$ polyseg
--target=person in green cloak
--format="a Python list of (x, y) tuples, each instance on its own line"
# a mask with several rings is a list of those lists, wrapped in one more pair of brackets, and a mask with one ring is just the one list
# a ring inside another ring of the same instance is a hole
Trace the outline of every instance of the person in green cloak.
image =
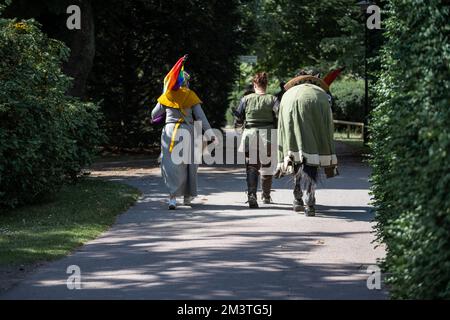
[(278, 164), (275, 177), (279, 178), (286, 175), (291, 175), (295, 176), (294, 201), (293, 207), (295, 212), (303, 212), (308, 216), (315, 216), (315, 207), (316, 203), (315, 192), (318, 176), (319, 168), (323, 167), (328, 178), (337, 175), (337, 159), (335, 150), (333, 117), (331, 107), (332, 98), (329, 89), (329, 85), (321, 79), (315, 70), (303, 71), (295, 78), (288, 82), (285, 86), (286, 91), (281, 100), (279, 113), (278, 128)]

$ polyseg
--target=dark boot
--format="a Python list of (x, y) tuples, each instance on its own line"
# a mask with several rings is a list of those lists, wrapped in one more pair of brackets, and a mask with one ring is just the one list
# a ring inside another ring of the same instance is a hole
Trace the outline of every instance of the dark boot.
[(247, 168), (247, 175), (248, 195), (248, 199), (249, 207), (252, 208), (258, 208), (257, 195), (259, 173), (257, 169), (250, 166), (250, 167)]
[(305, 195), (304, 199), (305, 203), (305, 215), (309, 217), (314, 217), (316, 214), (315, 206), (316, 202), (315, 196), (316, 184), (318, 172), (317, 168), (305, 166), (304, 170), (306, 174), (304, 187), (305, 191)]
[(259, 207), (257, 200), (257, 196), (254, 194), (248, 194), (248, 200), (249, 208), (252, 209), (258, 209)]
[(304, 204), (303, 200), (299, 199), (301, 200), (294, 199), (293, 208), (295, 213), (296, 212), (303, 212), (305, 208), (304, 209)]
[(262, 199), (265, 205), (266, 204), (270, 204), (272, 203), (271, 194), (272, 185), (273, 177), (272, 175), (265, 175), (261, 177), (262, 187), (262, 191), (263, 191), (262, 195)]
[(315, 208), (314, 206), (305, 206), (305, 215), (308, 217), (314, 217), (316, 215)]
[(295, 176), (294, 200), (293, 206), (294, 212), (303, 212), (304, 210), (304, 203), (302, 199), (303, 197), (303, 193), (300, 186), (300, 178)]

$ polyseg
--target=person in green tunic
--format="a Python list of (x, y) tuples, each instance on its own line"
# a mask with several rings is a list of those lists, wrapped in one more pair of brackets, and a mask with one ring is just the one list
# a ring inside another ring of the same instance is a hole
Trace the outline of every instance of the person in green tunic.
[(238, 108), (235, 113), (238, 121), (244, 123), (244, 131), (243, 133), (241, 147), (245, 148), (248, 195), (249, 208), (258, 208), (257, 193), (259, 176), (261, 176), (262, 194), (262, 199), (265, 204), (269, 204), (272, 202), (271, 193), (273, 174), (272, 163), (262, 163), (260, 156), (263, 151), (268, 158), (272, 157), (271, 150), (272, 130), (276, 128), (277, 116), (279, 104), (275, 96), (266, 93), (268, 82), (268, 77), (267, 73), (263, 72), (255, 75), (253, 82), (255, 92), (247, 95), (243, 97)]
[(294, 200), (294, 211), (299, 212), (304, 211), (307, 216), (315, 216), (315, 191), (319, 168), (324, 167), (327, 177), (337, 176), (337, 160), (334, 142), (334, 129), (331, 105), (332, 98), (327, 84), (312, 70), (302, 74), (288, 82), (285, 87), (286, 91), (281, 100), (278, 127), (278, 164), (275, 177), (280, 177), (286, 175), (294, 175), (295, 179)]

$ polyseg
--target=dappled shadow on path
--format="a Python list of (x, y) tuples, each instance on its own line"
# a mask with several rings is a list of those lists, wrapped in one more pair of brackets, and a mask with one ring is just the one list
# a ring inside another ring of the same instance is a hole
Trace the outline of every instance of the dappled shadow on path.
[[(376, 299), (385, 298), (384, 292), (367, 290), (367, 264), (373, 262), (365, 257), (355, 259), (347, 256), (348, 248), (328, 249), (330, 243), (337, 240), (350, 242), (371, 233), (370, 228), (326, 229), (316, 228), (318, 224), (346, 220), (357, 224), (371, 221), (372, 215), (368, 206), (332, 206), (318, 205), (316, 221), (293, 215), (290, 203), (279, 203), (252, 211), (248, 210), (244, 200), (245, 176), (239, 169), (223, 172), (219, 169), (212, 173), (201, 172), (199, 182), (200, 196), (193, 207), (181, 207), (176, 211), (166, 210), (167, 197), (162, 180), (157, 173), (132, 178), (121, 176), (109, 176), (108, 179), (126, 182), (140, 189), (144, 193), (138, 204), (118, 219), (118, 223), (108, 232), (67, 258), (48, 265), (7, 295), (6, 298), (45, 299), (346, 299)], [(342, 175), (340, 180), (336, 179), (331, 189), (349, 189), (353, 186), (362, 190), (367, 190), (367, 168), (355, 167), (351, 175)], [(69, 291), (66, 286), (66, 270), (69, 265), (78, 265), (82, 272), (83, 290)], [(281, 187), (283, 182), (276, 182), (275, 189), (287, 192), (292, 186)], [(228, 193), (230, 197), (220, 198), (222, 193)], [(303, 227), (309, 223), (313, 228)]]
[[(303, 264), (310, 252), (322, 246), (321, 241), (336, 237), (352, 237), (354, 233), (338, 232), (334, 233), (318, 232), (235, 232), (228, 223), (250, 224), (256, 217), (240, 216), (230, 220), (207, 214), (200, 225), (193, 223), (192, 218), (181, 217), (177, 214), (161, 214), (141, 223), (124, 225), (114, 231), (114, 236), (109, 235), (82, 249), (77, 254), (54, 265), (41, 277), (45, 281), (34, 281), (30, 292), (41, 292), (34, 298), (133, 299), (296, 299), (354, 298), (358, 299), (381, 298), (380, 293), (372, 292), (365, 287), (365, 265), (356, 263), (339, 263)], [(83, 291), (68, 291), (65, 287), (65, 266), (71, 264), (79, 265), (83, 273)], [(208, 233), (208, 223), (222, 223), (220, 230)]]
[(333, 218), (350, 220), (354, 220), (372, 222), (373, 220), (373, 208), (366, 206), (332, 206), (316, 205), (316, 212), (317, 216), (331, 217)]

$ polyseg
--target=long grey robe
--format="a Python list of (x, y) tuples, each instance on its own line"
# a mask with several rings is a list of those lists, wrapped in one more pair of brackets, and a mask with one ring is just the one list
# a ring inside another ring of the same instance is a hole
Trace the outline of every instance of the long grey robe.
[[(169, 108), (158, 103), (152, 112), (152, 118), (155, 119), (166, 113), (166, 123), (161, 136), (162, 159), (161, 164), (161, 170), (164, 181), (168, 189), (170, 196), (178, 197), (182, 196), (189, 197), (197, 197), (197, 178), (198, 164), (194, 164), (193, 158), (194, 154), (194, 121), (201, 121), (203, 130), (206, 131), (212, 129), (200, 105), (195, 106), (186, 110), (184, 115), (179, 109)], [(173, 162), (172, 155), (169, 151), (177, 121), (184, 118), (184, 122), (178, 128), (174, 150), (176, 150), (179, 143), (183, 143), (178, 138), (182, 129), (188, 130), (192, 136), (190, 147), (189, 163), (185, 163), (177, 164)]]

